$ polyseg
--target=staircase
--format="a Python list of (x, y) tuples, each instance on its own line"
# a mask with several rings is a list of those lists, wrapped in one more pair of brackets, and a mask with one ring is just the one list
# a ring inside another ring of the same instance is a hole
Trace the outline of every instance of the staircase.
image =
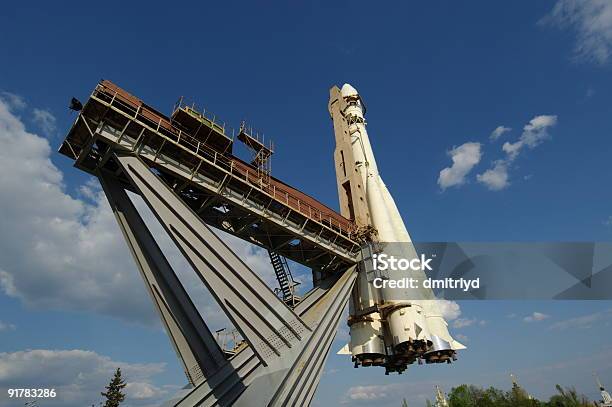
[(294, 281), (286, 259), (277, 253), (272, 251), (268, 251), (271, 263), (273, 267), (279, 285), (280, 286), (273, 291), (289, 306), (294, 307), (300, 301), (300, 297), (295, 294), (295, 287), (299, 284)]

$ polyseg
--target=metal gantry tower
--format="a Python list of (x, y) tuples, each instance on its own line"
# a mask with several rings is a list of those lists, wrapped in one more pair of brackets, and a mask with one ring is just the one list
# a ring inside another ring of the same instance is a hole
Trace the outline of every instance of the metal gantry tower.
[[(353, 239), (354, 224), (316, 200), (270, 176), (262, 183), (260, 170), (232, 155), (232, 138), (226, 135), (226, 126), (188, 106), (178, 105), (170, 118), (166, 117), (137, 98), (108, 81), (102, 81), (83, 106), (59, 151), (74, 160), (76, 167), (98, 177), (125, 239), (191, 385), (166, 405), (178, 407), (207, 406), (262, 406), (309, 405), (314, 395), (339, 322), (355, 281), (359, 243)], [(205, 321), (207, 316), (200, 314), (126, 192), (138, 193), (246, 342), (229, 353), (221, 348)], [(288, 304), (280, 298), (211, 230), (211, 225), (267, 249), (276, 256), (286, 257), (312, 268), (314, 286), (299, 302)]]

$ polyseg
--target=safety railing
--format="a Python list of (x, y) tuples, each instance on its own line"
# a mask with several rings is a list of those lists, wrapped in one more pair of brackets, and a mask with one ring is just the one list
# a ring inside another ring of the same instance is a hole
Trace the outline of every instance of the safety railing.
[(278, 202), (311, 219), (340, 232), (350, 238), (357, 228), (355, 224), (312, 198), (311, 203), (301, 198), (286, 185), (275, 179), (263, 179), (255, 168), (233, 156), (225, 154), (198, 140), (186, 132), (172, 125), (169, 119), (150, 108), (139, 99), (131, 95), (115, 85), (107, 81), (102, 81), (95, 89), (93, 95), (113, 106), (120, 105), (121, 109), (157, 132), (169, 138), (184, 147), (195, 155), (204, 158), (219, 167), (229, 172), (235, 177), (244, 181), (263, 192)]

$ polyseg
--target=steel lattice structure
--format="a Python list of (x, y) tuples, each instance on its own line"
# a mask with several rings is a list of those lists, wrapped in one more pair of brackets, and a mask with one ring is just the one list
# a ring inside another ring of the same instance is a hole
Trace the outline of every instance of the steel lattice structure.
[[(108, 81), (102, 81), (84, 105), (60, 149), (62, 153), (75, 160), (75, 166), (98, 177), (137, 265), (192, 387), (167, 404), (178, 407), (227, 405), (246, 406), (308, 405), (313, 398), (340, 319), (355, 281), (359, 244), (354, 235), (354, 224), (312, 198), (271, 177), (262, 183), (257, 171), (231, 154), (231, 139), (225, 135), (225, 127), (202, 115), (197, 131), (185, 129), (190, 110), (179, 106), (170, 119)], [(126, 192), (139, 194), (247, 343), (230, 356), (223, 352), (170, 265)], [(313, 268), (314, 288), (293, 308), (278, 298), (262, 280), (211, 230), (209, 224)]]

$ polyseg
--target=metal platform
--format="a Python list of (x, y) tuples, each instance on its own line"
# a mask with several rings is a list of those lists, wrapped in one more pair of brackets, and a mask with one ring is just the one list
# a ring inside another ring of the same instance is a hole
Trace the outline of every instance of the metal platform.
[(200, 111), (195, 107), (195, 104), (189, 105), (185, 104), (182, 97), (175, 107), (171, 116), (171, 121), (172, 125), (189, 134), (196, 140), (201, 142), (223, 153), (232, 152), (233, 139), (226, 134), (225, 123), (217, 123), (214, 115), (211, 119), (205, 114), (204, 110)]
[(128, 190), (132, 188), (113, 155), (117, 152), (128, 152), (138, 157), (172, 189), (204, 222), (313, 269), (316, 281), (331, 272), (344, 270), (355, 263), (360, 248), (355, 224), (313, 198), (273, 177), (262, 178), (255, 167), (231, 154), (232, 138), (226, 134), (225, 126), (187, 106), (179, 105), (169, 118), (109, 81), (103, 80), (96, 87), (76, 119), (59, 151), (74, 160), (76, 167), (97, 176), (101, 170), (115, 174)]

